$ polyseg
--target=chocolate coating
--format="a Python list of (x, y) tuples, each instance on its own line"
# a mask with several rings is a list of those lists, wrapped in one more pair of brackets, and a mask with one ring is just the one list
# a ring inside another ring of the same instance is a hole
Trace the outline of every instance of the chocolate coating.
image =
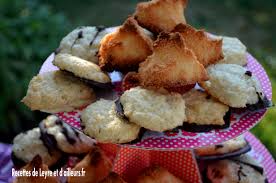
[(202, 156), (195, 155), (196, 159), (201, 160), (221, 160), (234, 157), (241, 156), (239, 155), (244, 154), (250, 151), (251, 149), (251, 147), (249, 143), (247, 143), (244, 147), (236, 151), (223, 154), (212, 155)]
[(79, 78), (80, 80), (86, 83), (92, 87), (94, 87), (104, 89), (112, 89), (115, 87), (111, 84), (113, 83), (101, 83), (96, 81), (90, 80), (83, 78), (80, 77), (75, 75), (74, 73), (64, 70), (61, 70), (68, 73), (74, 76), (75, 77)]
[(229, 127), (230, 126), (231, 118), (231, 109), (229, 109), (229, 110), (225, 115), (223, 118), (224, 118), (225, 124), (223, 125), (199, 125), (195, 123), (183, 123), (183, 125), (179, 127), (177, 127), (177, 129), (181, 129), (189, 132), (208, 132), (215, 129), (225, 129)]

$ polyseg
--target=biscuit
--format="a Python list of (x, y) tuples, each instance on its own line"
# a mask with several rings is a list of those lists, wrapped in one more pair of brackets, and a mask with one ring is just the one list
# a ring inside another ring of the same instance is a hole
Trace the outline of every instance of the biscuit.
[(45, 112), (51, 113), (64, 112), (68, 112), (80, 107), (84, 106), (89, 104), (95, 100), (95, 95), (92, 88), (89, 87), (80, 81), (76, 78), (67, 73), (60, 71), (54, 71), (45, 73), (33, 77), (29, 84), (26, 96), (22, 100), (23, 103), (33, 110), (39, 110)]
[(111, 71), (116, 70), (126, 72), (124, 71), (137, 70), (139, 63), (145, 60), (147, 56), (152, 53), (152, 40), (137, 23), (133, 18), (134, 17), (129, 17), (120, 28), (116, 31), (107, 35), (102, 39), (101, 44), (99, 51), (99, 64), (101, 68), (106, 71)]
[(50, 136), (55, 139), (55, 140), (57, 144), (57, 148), (66, 153), (72, 154), (76, 154), (88, 153), (95, 145), (95, 140), (94, 140), (80, 132), (75, 129), (67, 124), (63, 122), (57, 117), (53, 115), (51, 115), (42, 121), (41, 130), (45, 132), (47, 136)]
[(107, 177), (112, 168), (112, 164), (111, 162), (101, 149), (97, 148), (95, 148), (89, 152), (72, 170), (73, 171), (85, 171), (85, 176), (69, 176), (67, 182), (70, 183), (97, 183), (101, 181), (106, 177)]
[(227, 182), (252, 183), (261, 183), (265, 182), (265, 176), (260, 172), (253, 167), (247, 164), (242, 163), (237, 161), (227, 160), (220, 160), (209, 164), (207, 168), (206, 176), (210, 183), (211, 182), (222, 183)]
[[(61, 158), (62, 154), (60, 151), (56, 150), (52, 147), (46, 146), (42, 138), (41, 132), (39, 128), (35, 128), (33, 129), (28, 131), (24, 133), (21, 133), (16, 136), (13, 141), (13, 148), (12, 146), (13, 158), (14, 163), (17, 167), (18, 161), (16, 160), (22, 161), (23, 165), (25, 163), (31, 162), (33, 158), (37, 155), (38, 155), (42, 158), (43, 162), (44, 163), (49, 166), (51, 166), (57, 163), (60, 158)], [(22, 165), (21, 163), (19, 166)]]
[(186, 21), (184, 15), (184, 9), (186, 8), (187, 4), (187, 0), (153, 0), (151, 1), (138, 3), (134, 15), (135, 18), (141, 26), (155, 33), (158, 33), (163, 31), (168, 32), (170, 32), (176, 25), (180, 23), (184, 23), (185, 25)]
[(259, 82), (256, 77), (252, 75), (252, 73), (245, 68), (239, 65), (233, 64), (215, 64), (217, 65), (212, 65), (207, 68), (209, 79), (208, 81), (200, 83), (200, 84), (206, 91), (208, 93), (223, 103), (231, 107), (241, 108), (249, 105), (258, 103), (260, 98), (262, 101), (265, 97), (262, 91), (261, 86)]
[(111, 172), (104, 180), (99, 183), (127, 183), (121, 178), (123, 177), (120, 177), (117, 173), (113, 172)]
[(110, 28), (105, 28), (102, 26), (95, 27), (89, 26), (82, 26), (84, 27), (79, 27), (75, 29), (66, 36), (64, 37), (60, 43), (59, 47), (56, 52), (70, 54), (72, 55), (94, 63), (98, 63), (98, 60), (97, 53), (100, 46), (100, 40), (107, 34), (113, 32), (118, 28), (114, 27)]
[(112, 81), (111, 80), (107, 73), (103, 72), (98, 65), (95, 64), (86, 60), (73, 56), (69, 54), (56, 54), (54, 60), (53, 59), (53, 64), (61, 69), (72, 73), (76, 76), (82, 78), (100, 83), (109, 83)]
[(176, 93), (167, 94), (163, 94), (150, 90), (144, 89), (140, 87), (136, 87), (124, 92), (120, 98), (120, 101), (123, 107), (124, 114), (129, 120), (129, 121), (147, 129), (161, 132), (172, 129), (178, 126), (181, 126), (186, 119), (185, 110), (185, 103), (181, 95)]
[(136, 182), (139, 183), (184, 183), (184, 182), (180, 180), (180, 179), (176, 177), (164, 168), (163, 168), (159, 166), (151, 166), (153, 167), (149, 167), (143, 170), (141, 174), (138, 177)]
[(183, 97), (185, 101), (186, 106), (185, 111), (188, 123), (194, 123), (200, 125), (223, 125), (225, 124), (224, 117), (227, 111), (229, 111), (229, 107), (226, 105), (218, 101), (206, 93), (202, 91), (194, 89), (184, 94)]
[(251, 146), (250, 145), (245, 139), (243, 136), (239, 136), (239, 137), (232, 139), (220, 144), (214, 145), (209, 146), (196, 149), (195, 148), (196, 157), (201, 160), (216, 160), (230, 158), (236, 157), (246, 153), (247, 152), (251, 150)]
[(14, 183), (59, 183), (59, 181), (57, 177), (53, 176), (45, 176), (47, 177), (41, 176), (34, 176), (32, 173), (35, 169), (36, 171), (40, 171), (49, 172), (48, 166), (42, 162), (42, 158), (38, 155), (37, 155), (25, 166), (20, 169), (20, 171), (31, 172), (31, 173), (29, 176), (17, 176), (13, 182)]
[(191, 26), (187, 24), (179, 24), (174, 28), (173, 32), (178, 32), (183, 36), (186, 47), (192, 50), (196, 56), (199, 62), (205, 66), (216, 63), (217, 62), (222, 59), (223, 59), (222, 46), (222, 39), (209, 36), (204, 30), (197, 30)]
[(106, 143), (126, 143), (131, 141), (137, 138), (140, 128), (141, 127), (117, 116), (116, 109), (114, 101), (101, 99), (90, 105), (82, 112), (81, 117), (82, 124), (84, 127), (84, 133), (94, 138), (99, 142)]
[(153, 54), (148, 57), (145, 61), (141, 63), (138, 72), (140, 79), (140, 84), (145, 87), (157, 89), (161, 88), (165, 88), (167, 89), (175, 87), (182, 87), (186, 85), (193, 84), (197, 82), (204, 81), (208, 79), (207, 73), (205, 69), (201, 63), (197, 59), (193, 52), (185, 46), (184, 41), (182, 37), (179, 33), (161, 33), (156, 41), (155, 41), (153, 49)]
[(235, 64), (243, 66), (247, 64), (247, 55), (246, 57), (247, 51), (246, 46), (237, 38), (233, 37), (229, 37), (223, 36), (222, 39), (223, 44), (222, 45), (222, 49), (224, 57), (221, 61), (217, 62), (219, 63), (230, 64)]

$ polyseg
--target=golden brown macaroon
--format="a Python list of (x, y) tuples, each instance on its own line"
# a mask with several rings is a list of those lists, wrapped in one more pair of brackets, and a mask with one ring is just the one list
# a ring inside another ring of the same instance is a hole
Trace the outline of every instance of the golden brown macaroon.
[(35, 168), (38, 172), (40, 168), (41, 171), (50, 171), (47, 165), (43, 164), (42, 159), (39, 155), (38, 155), (34, 157), (33, 160), (19, 170), (22, 171), (24, 170), (27, 171), (31, 173), (29, 176), (20, 176), (16, 177), (16, 178), (13, 183), (59, 183), (58, 178), (56, 177), (51, 176), (47, 176), (46, 178), (42, 176), (32, 176), (32, 172), (34, 169)]
[[(140, 81), (139, 74), (135, 72), (128, 72), (124, 77), (122, 83), (122, 87), (123, 91), (130, 90), (128, 89), (133, 88), (139, 86), (140, 86)], [(187, 85), (179, 87), (175, 87), (165, 88), (167, 91), (171, 92), (184, 94), (185, 93), (193, 88), (194, 88), (195, 84), (191, 84)]]
[(158, 33), (163, 31), (168, 32), (170, 32), (176, 25), (180, 23), (184, 23), (185, 24), (186, 22), (184, 14), (184, 9), (186, 8), (188, 0), (151, 0), (153, 1), (138, 3), (138, 4), (136, 8), (136, 12), (134, 14), (135, 19), (137, 20), (140, 25), (155, 33)]
[(113, 172), (111, 172), (104, 180), (99, 183), (127, 183), (121, 178), (123, 177), (120, 177), (117, 173)]
[(102, 70), (109, 71), (117, 70), (124, 71), (137, 70), (139, 63), (145, 60), (147, 56), (152, 53), (152, 40), (138, 24), (136, 20), (132, 17), (129, 17), (120, 28), (116, 31), (107, 35), (102, 39), (101, 44), (99, 51), (99, 64)]
[(194, 52), (199, 62), (205, 66), (216, 63), (217, 62), (222, 59), (223, 59), (222, 44), (222, 39), (218, 38), (214, 38), (208, 35), (205, 31), (201, 30), (197, 30), (191, 26), (186, 24), (178, 24), (173, 30), (173, 32), (178, 32), (183, 36), (184, 40), (186, 46)]
[(184, 86), (198, 82), (207, 80), (208, 78), (205, 68), (203, 66), (197, 59), (193, 52), (185, 46), (184, 41), (182, 37), (179, 33), (161, 33), (158, 38), (156, 42), (154, 43), (153, 54), (147, 58), (145, 62), (141, 63), (138, 71), (140, 79), (140, 84), (145, 87), (158, 89), (161, 88), (167, 88), (180, 87)]
[(124, 77), (122, 83), (122, 87), (123, 91), (125, 91), (131, 88), (132, 88), (136, 87), (140, 85), (140, 82), (138, 73), (134, 72), (128, 72)]
[(137, 179), (137, 183), (184, 183), (180, 179), (176, 177), (164, 168), (163, 168), (159, 166), (151, 166), (153, 167), (149, 167), (143, 170), (141, 174), (139, 175)]
[(86, 172), (85, 176), (75, 177), (72, 176), (68, 177), (68, 183), (97, 183), (101, 181), (106, 177), (107, 177), (110, 172), (112, 168), (112, 164), (108, 157), (106, 156), (102, 150), (98, 148), (94, 148), (94, 149), (90, 151), (90, 153), (85, 156), (84, 159), (79, 162), (72, 170), (73, 171), (81, 171), (82, 169)]

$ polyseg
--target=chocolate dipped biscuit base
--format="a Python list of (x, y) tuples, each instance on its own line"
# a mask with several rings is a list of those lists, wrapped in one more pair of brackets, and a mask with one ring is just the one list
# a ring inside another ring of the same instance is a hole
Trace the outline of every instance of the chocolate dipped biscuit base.
[[(238, 161), (240, 160), (230, 158), (229, 160), (233, 161), (237, 163), (241, 163), (247, 166), (249, 166), (258, 172), (262, 175), (265, 175), (263, 174), (264, 170), (262, 167), (258, 166), (248, 163), (242, 162), (244, 161)], [(207, 170), (208, 164), (207, 167), (204, 168), (201, 174), (201, 178), (203, 183), (212, 183), (212, 181), (208, 178), (207, 174)], [(264, 183), (268, 183), (268, 179), (266, 178), (265, 177)]]
[(25, 165), (27, 164), (27, 163), (16, 156), (14, 152), (12, 152), (11, 155), (11, 159), (13, 163), (15, 168), (18, 169), (19, 169)]
[(232, 114), (231, 107), (226, 114), (225, 114), (223, 118), (225, 122), (224, 125), (212, 125), (214, 124), (208, 125), (199, 125), (195, 123), (185, 123), (184, 121), (183, 125), (176, 128), (171, 131), (177, 131), (175, 130), (181, 129), (185, 131), (192, 132), (208, 132), (215, 129), (225, 129), (229, 127), (230, 126), (231, 118), (231, 112)]
[(258, 102), (255, 104), (248, 105), (247, 103), (246, 108), (251, 111), (253, 111), (269, 108), (274, 106), (275, 105), (271, 102), (273, 101), (270, 101), (265, 95), (262, 99), (260, 95), (262, 95), (262, 93), (260, 94), (261, 93), (257, 93), (258, 95)]
[[(67, 141), (70, 145), (74, 145), (77, 142), (76, 139), (69, 136), (68, 128), (71, 128), (74, 132), (77, 138), (79, 138), (80, 133), (87, 136), (87, 137), (91, 138), (91, 137), (87, 135), (75, 127), (65, 122), (59, 118), (55, 122), (55, 124), (60, 126), (62, 130), (61, 131), (61, 132), (65, 137)], [(84, 157), (83, 156), (87, 153), (71, 153), (63, 152), (58, 146), (56, 142), (56, 149), (57, 149), (68, 156)], [(46, 132), (45, 136), (52, 136), (54, 135), (49, 134)], [(55, 139), (53, 140), (57, 142)], [(82, 124), (81, 121), (79, 122)], [(67, 127), (65, 126), (66, 124), (67, 126)], [(43, 129), (44, 131), (46, 130), (44, 129)], [(79, 119), (81, 120), (81, 118)], [(52, 137), (54, 138), (56, 137)]]
[[(52, 156), (54, 151), (59, 151), (63, 154), (59, 160), (56, 163), (49, 167), (50, 170), (54, 170), (60, 168), (66, 164), (68, 160), (69, 156), (69, 154), (67, 154), (61, 151), (60, 150), (57, 146), (57, 142), (54, 136), (50, 134), (47, 133), (47, 130), (42, 121), (39, 125), (40, 130), (41, 134), (40, 140), (41, 139), (44, 145), (47, 149), (49, 154)], [(56, 122), (59, 123), (59, 121)]]
[(75, 77), (79, 78), (80, 80), (89, 85), (92, 87), (94, 87), (104, 89), (113, 89), (114, 87), (114, 86), (111, 82), (107, 83), (103, 83), (91, 80), (77, 76), (72, 72), (66, 70), (62, 70), (62, 71), (74, 76)]
[(47, 133), (47, 130), (43, 122), (40, 122), (39, 125), (40, 132), (41, 134), (40, 138), (44, 145), (47, 149), (49, 154), (52, 155), (55, 150), (58, 150), (57, 146), (57, 142), (54, 136), (50, 134)]
[(129, 121), (128, 117), (126, 115), (125, 117), (123, 106), (120, 101), (120, 97), (118, 97), (115, 101), (116, 114), (119, 118)]
[[(118, 97), (115, 101), (116, 111), (116, 115), (121, 118), (126, 120), (129, 121), (128, 117), (127, 119), (127, 116), (124, 115), (124, 111), (123, 106), (120, 102), (120, 97)], [(147, 130), (148, 129), (146, 129), (143, 127), (142, 126), (139, 132), (138, 137), (134, 140), (130, 142), (124, 143), (122, 143), (127, 145), (128, 143), (129, 145), (137, 143), (141, 141), (143, 137), (143, 136)]]
[(251, 147), (249, 143), (247, 141), (247, 144), (242, 148), (235, 151), (222, 154), (218, 154), (202, 156), (197, 156), (199, 155), (195, 154), (196, 159), (199, 160), (220, 160), (227, 159), (239, 156), (242, 154), (244, 154), (250, 151), (251, 149)]

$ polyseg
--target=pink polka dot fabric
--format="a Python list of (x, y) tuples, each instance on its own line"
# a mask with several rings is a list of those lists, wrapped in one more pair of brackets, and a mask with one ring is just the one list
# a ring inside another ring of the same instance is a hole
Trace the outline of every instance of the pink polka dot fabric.
[[(206, 146), (215, 144), (220, 143), (238, 136), (244, 133), (250, 129), (258, 123), (264, 115), (266, 111), (266, 109), (262, 110), (256, 111), (253, 112), (248, 110), (235, 110), (231, 116), (231, 123), (230, 127), (226, 129), (214, 130), (209, 132), (199, 133), (188, 132), (181, 130), (177, 132), (169, 132), (159, 133), (147, 131), (140, 142), (127, 146), (131, 147), (147, 149), (158, 150), (174, 150), (193, 149), (191, 148)], [(261, 65), (248, 53), (247, 58), (248, 62), (247, 67), (260, 81), (263, 89), (264, 94), (271, 100), (272, 96), (272, 91), (271, 84), (267, 75), (265, 71)], [(80, 129), (80, 114), (82, 109), (81, 109), (70, 112), (57, 114), (61, 119), (71, 125)], [(52, 61), (54, 57), (53, 53), (45, 62), (41, 68), (40, 73), (58, 69), (52, 65)], [(115, 83), (116, 86), (114, 92), (120, 95), (122, 91), (120, 87), (120, 81)]]

